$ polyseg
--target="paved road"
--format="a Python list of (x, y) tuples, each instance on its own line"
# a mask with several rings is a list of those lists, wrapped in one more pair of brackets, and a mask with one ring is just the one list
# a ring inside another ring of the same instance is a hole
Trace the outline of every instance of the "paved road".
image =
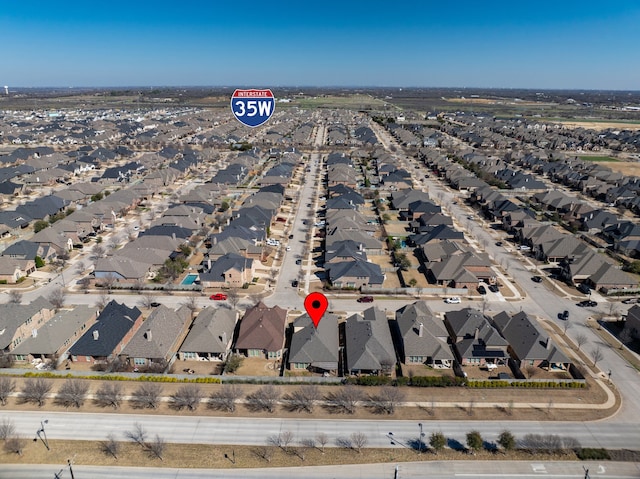
[[(100, 479), (124, 478), (133, 479), (194, 479), (227, 478), (265, 479), (269, 478), (310, 479), (406, 479), (415, 478), (444, 479), (467, 478), (512, 478), (516, 477), (524, 479), (545, 477), (547, 479), (585, 478), (585, 469), (589, 469), (590, 478), (611, 479), (630, 479), (640, 477), (640, 465), (636, 463), (563, 461), (559, 462), (507, 461), (427, 461), (423, 462), (359, 465), (252, 469), (195, 469), (107, 467), (77, 465), (73, 467), (74, 476), (79, 479), (83, 478)], [(0, 475), (0, 479), (49, 479), (62, 468), (51, 465), (3, 465)], [(61, 477), (66, 478), (70, 477), (67, 469)]]
[[(0, 421), (9, 417), (15, 425), (18, 433), (26, 437), (34, 437), (43, 419), (47, 419), (46, 432), (48, 438), (67, 439), (104, 440), (111, 432), (124, 439), (124, 431), (132, 430), (134, 423), (139, 423), (152, 435), (158, 434), (168, 442), (183, 443), (255, 445), (264, 445), (267, 440), (283, 431), (291, 431), (297, 440), (314, 437), (321, 432), (327, 434), (330, 446), (335, 446), (337, 440), (358, 432), (366, 434), (369, 447), (389, 447), (390, 443), (387, 434), (391, 431), (397, 439), (404, 442), (415, 441), (419, 434), (418, 421), (380, 420), (356, 420), (346, 419), (326, 420), (310, 419), (191, 417), (163, 415), (159, 416), (105, 413), (91, 414), (79, 412), (13, 411), (1, 410)], [(528, 434), (552, 434), (574, 438), (584, 447), (628, 448), (635, 449), (640, 445), (640, 427), (622, 417), (605, 422), (474, 421), (431, 421), (426, 414), (422, 422), (426, 436), (435, 431), (441, 431), (450, 439), (465, 443), (467, 434), (472, 428), (479, 430), (486, 441), (495, 441), (502, 430), (509, 429), (518, 439)]]

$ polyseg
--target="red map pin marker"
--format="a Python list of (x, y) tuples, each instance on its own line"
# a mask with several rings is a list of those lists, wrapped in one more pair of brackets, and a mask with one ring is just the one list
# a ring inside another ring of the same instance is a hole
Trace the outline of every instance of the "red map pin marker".
[(328, 301), (326, 297), (321, 293), (317, 292), (313, 292), (306, 297), (304, 301), (304, 305), (305, 309), (312, 320), (315, 328), (317, 328), (320, 321), (328, 306)]

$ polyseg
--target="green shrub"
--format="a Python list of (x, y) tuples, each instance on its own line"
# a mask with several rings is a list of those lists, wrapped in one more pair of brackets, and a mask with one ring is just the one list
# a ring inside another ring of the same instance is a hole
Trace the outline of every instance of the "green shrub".
[(410, 385), (417, 387), (440, 387), (461, 386), (466, 384), (466, 380), (464, 378), (460, 378), (451, 376), (436, 376), (430, 377), (415, 376), (410, 379)]
[(582, 460), (609, 460), (610, 456), (607, 450), (602, 448), (580, 448), (575, 451), (578, 458)]
[(362, 376), (355, 379), (355, 384), (363, 386), (375, 386), (386, 385), (390, 383), (390, 378), (383, 376)]

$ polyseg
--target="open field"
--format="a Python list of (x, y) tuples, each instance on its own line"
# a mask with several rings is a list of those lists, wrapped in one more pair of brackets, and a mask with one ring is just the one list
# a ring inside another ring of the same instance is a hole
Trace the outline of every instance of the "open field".
[(604, 163), (605, 166), (615, 172), (619, 172), (626, 176), (640, 176), (640, 162), (629, 162), (623, 161), (609, 162), (609, 161)]
[(301, 108), (330, 108), (353, 109), (383, 109), (386, 102), (369, 95), (352, 95), (342, 96), (324, 95), (321, 96), (297, 98), (288, 103), (277, 104), (280, 107), (291, 107), (295, 106)]
[(640, 121), (626, 121), (622, 120), (618, 121), (604, 120), (582, 120), (578, 121), (568, 120), (549, 120), (559, 123), (568, 128), (581, 128), (597, 130), (613, 129), (628, 130), (640, 130)]
[(584, 161), (593, 162), (617, 162), (621, 160), (619, 160), (615, 158), (607, 156), (597, 156), (581, 155), (578, 157)]

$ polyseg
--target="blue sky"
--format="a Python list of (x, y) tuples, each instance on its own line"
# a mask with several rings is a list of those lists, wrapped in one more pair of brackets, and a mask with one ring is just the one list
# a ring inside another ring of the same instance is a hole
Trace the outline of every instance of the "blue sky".
[(188, 0), (170, 2), (138, 0), (48, 1), (9, 1), (0, 7), (0, 85), (23, 86), (241, 86), (269, 87), (288, 86), (395, 86), (622, 89), (640, 90), (640, 1), (573, 1), (432, 0), (388, 2), (351, 0), (314, 2), (286, 1), (267, 3), (251, 1), (227, 2)]

